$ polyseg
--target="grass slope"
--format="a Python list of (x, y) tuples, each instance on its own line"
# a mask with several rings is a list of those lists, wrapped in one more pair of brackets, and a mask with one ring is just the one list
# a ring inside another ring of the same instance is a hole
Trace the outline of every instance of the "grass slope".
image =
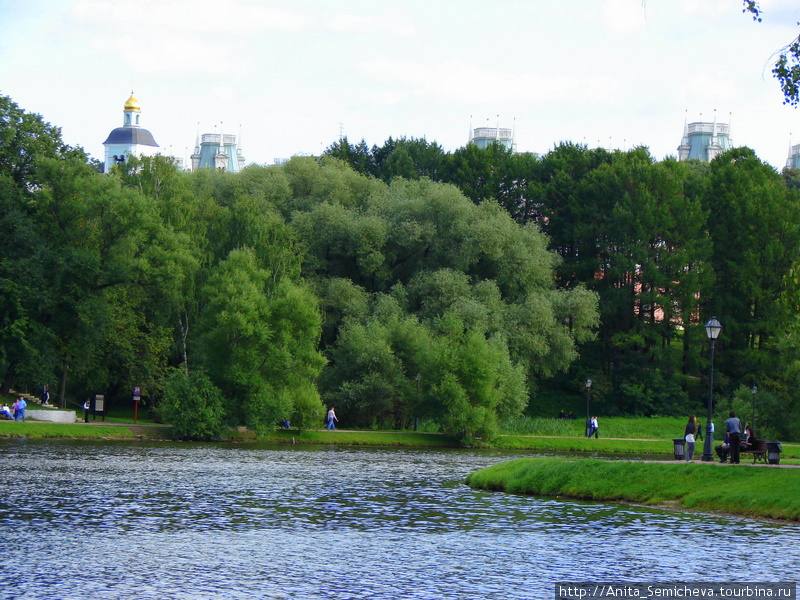
[(28, 421), (24, 422), (0, 421), (0, 437), (58, 438), (79, 439), (168, 439), (169, 428), (160, 428), (114, 425), (89, 425), (81, 423), (70, 424)]
[(587, 459), (543, 458), (525, 458), (506, 462), (470, 474), (465, 482), (473, 488), (525, 494), (603, 501), (625, 501), (648, 505), (670, 505), (695, 510), (795, 521), (800, 520), (800, 470), (689, 463), (652, 463)]
[[(457, 448), (458, 444), (449, 436), (441, 434), (405, 431), (301, 430), (275, 430), (258, 438), (253, 431), (232, 429), (225, 441), (244, 443), (283, 443)], [(673, 456), (672, 438), (650, 439), (612, 439), (605, 437), (591, 440), (570, 431), (561, 436), (521, 434), (500, 436), (483, 447), (525, 451), (561, 453), (662, 455), (665, 460)], [(140, 424), (90, 423), (61, 424), (31, 421), (26, 422), (0, 421), (0, 437), (62, 438), (69, 439), (137, 439), (170, 440), (171, 428), (142, 421)], [(658, 429), (667, 429), (668, 422), (662, 422), (658, 419), (634, 419), (627, 426), (621, 421), (614, 424), (616, 432), (633, 436)], [(800, 464), (800, 444), (783, 444), (781, 464)], [(700, 441), (695, 450), (698, 461), (704, 448)]]
[[(277, 430), (265, 436), (249, 437), (250, 440), (262, 443), (287, 443), (310, 444), (401, 446), (432, 447), (458, 447), (453, 439), (447, 436), (437, 434), (409, 432), (353, 431), (338, 430), (334, 431), (322, 430)], [(244, 436), (241, 441), (247, 440), (249, 436)]]

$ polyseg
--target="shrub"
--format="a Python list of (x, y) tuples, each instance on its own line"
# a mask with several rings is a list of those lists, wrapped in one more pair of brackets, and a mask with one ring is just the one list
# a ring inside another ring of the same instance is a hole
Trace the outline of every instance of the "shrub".
[(163, 421), (173, 426), (173, 435), (179, 439), (196, 440), (215, 440), (223, 437), (228, 428), (225, 417), (224, 400), (219, 389), (213, 385), (205, 373), (197, 370), (187, 375), (183, 370), (174, 370), (165, 382), (163, 394), (158, 410)]

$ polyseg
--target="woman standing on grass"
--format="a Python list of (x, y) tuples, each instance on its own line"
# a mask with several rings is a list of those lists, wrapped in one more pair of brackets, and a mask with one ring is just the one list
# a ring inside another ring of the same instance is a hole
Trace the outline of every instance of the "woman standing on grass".
[(695, 435), (697, 431), (697, 423), (695, 415), (691, 415), (685, 429), (686, 453), (685, 451), (686, 462), (692, 461), (695, 444)]

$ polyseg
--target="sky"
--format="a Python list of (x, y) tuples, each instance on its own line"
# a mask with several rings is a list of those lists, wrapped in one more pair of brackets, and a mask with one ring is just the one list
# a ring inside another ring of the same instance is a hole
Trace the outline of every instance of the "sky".
[(198, 133), (241, 133), (241, 147), (247, 163), (272, 164), (276, 158), (318, 154), (344, 135), (352, 142), (382, 145), (389, 137), (425, 138), (451, 152), (467, 144), (470, 127), (497, 126), (514, 128), (517, 151), (546, 153), (564, 141), (611, 149), (646, 146), (657, 160), (677, 155), (685, 121), (729, 121), (733, 145), (751, 147), (764, 162), (783, 169), (790, 144), (800, 143), (800, 111), (783, 104), (781, 90), (770, 72), (774, 53), (799, 34), (800, 8), (795, 0), (760, 0), (764, 21), (755, 23), (736, 0), (365, 0), (275, 2), (271, 0), (0, 0), (0, 93), (62, 129), (63, 139), (103, 160), (103, 142), (111, 130), (122, 125), (122, 107), (132, 91), (142, 106), (141, 125), (152, 132), (163, 153), (189, 158)]

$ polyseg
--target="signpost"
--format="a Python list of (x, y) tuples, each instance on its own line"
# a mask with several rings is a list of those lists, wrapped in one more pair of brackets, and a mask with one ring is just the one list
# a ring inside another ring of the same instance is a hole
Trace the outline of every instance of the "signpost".
[(96, 416), (97, 412), (102, 413), (103, 421), (105, 420), (104, 401), (104, 394), (95, 394), (94, 407), (94, 414), (93, 419), (96, 420)]
[(138, 422), (137, 421), (138, 415), (138, 407), (141, 394), (141, 386), (135, 386), (133, 391), (134, 411), (134, 423)]

